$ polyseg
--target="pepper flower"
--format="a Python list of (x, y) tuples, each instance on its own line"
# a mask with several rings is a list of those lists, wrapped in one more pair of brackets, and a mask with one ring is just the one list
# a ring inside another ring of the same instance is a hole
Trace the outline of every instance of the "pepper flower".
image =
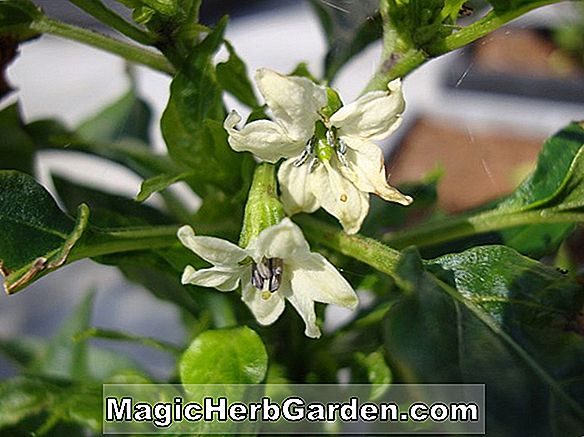
[(255, 78), (259, 89), (274, 119), (252, 121), (239, 130), (235, 127), (241, 120), (240, 114), (232, 110), (223, 124), (229, 135), (229, 144), (235, 151), (249, 151), (265, 161), (276, 162), (282, 157), (286, 159), (279, 168), (278, 177), (284, 208), (289, 215), (301, 212), (315, 212), (320, 206), (339, 220), (346, 232), (352, 234), (358, 232), (369, 210), (369, 194), (373, 193), (386, 200), (408, 205), (414, 200), (388, 184), (382, 150), (372, 141), (384, 139), (399, 126), (405, 105), (399, 79), (390, 83), (387, 91), (373, 91), (365, 94), (351, 104), (343, 106), (335, 92), (302, 77), (286, 76), (267, 69), (258, 69)]
[(309, 337), (316, 338), (320, 337), (320, 331), (316, 323), (314, 302), (334, 304), (353, 309), (357, 306), (358, 299), (351, 286), (332, 265), (320, 254), (311, 252), (300, 228), (288, 218), (284, 218), (279, 224), (266, 228), (250, 241), (245, 249), (225, 240), (213, 237), (196, 236), (191, 226), (184, 226), (179, 229), (178, 236), (183, 245), (214, 266), (209, 269), (196, 270), (191, 266), (186, 267), (182, 276), (182, 283), (215, 288), (221, 291), (234, 291), (241, 283), (242, 289), (242, 298), (261, 325), (269, 325), (276, 321), (285, 308), (285, 300), (289, 301), (305, 322), (305, 334)]

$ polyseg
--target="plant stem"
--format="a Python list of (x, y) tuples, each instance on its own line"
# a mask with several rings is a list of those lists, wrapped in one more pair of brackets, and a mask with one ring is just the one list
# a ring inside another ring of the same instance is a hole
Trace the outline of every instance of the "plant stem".
[(505, 213), (494, 211), (471, 216), (450, 218), (418, 227), (414, 230), (408, 230), (387, 234), (382, 240), (399, 249), (412, 245), (420, 247), (429, 246), (477, 234), (485, 233), (523, 225), (550, 223), (572, 223), (584, 221), (584, 213), (568, 213), (560, 212), (556, 213), (543, 211), (532, 211)]
[(105, 231), (96, 232), (88, 235), (85, 244), (74, 246), (69, 255), (68, 260), (69, 263), (80, 259), (133, 251), (151, 249), (171, 247), (179, 242), (176, 236), (178, 226), (160, 226), (158, 227), (129, 229)]
[(68, 0), (73, 4), (98, 20), (132, 39), (142, 44), (151, 45), (155, 42), (155, 38), (153, 36), (139, 28), (134, 26), (97, 0)]
[(45, 17), (41, 17), (31, 23), (31, 29), (43, 33), (59, 36), (95, 47), (117, 55), (129, 61), (147, 66), (151, 68), (171, 75), (175, 72), (173, 66), (161, 55), (149, 50), (129, 44), (123, 42), (99, 33), (74, 26)]
[(391, 80), (404, 77), (431, 59), (438, 57), (449, 52), (463, 47), (495, 30), (514, 19), (534, 9), (561, 1), (559, 0), (541, 0), (541, 1), (525, 5), (512, 10), (499, 13), (492, 10), (486, 16), (440, 40), (436, 43), (424, 49), (411, 49), (395, 62), (388, 56), (382, 62), (380, 68), (367, 85), (363, 93), (374, 90), (386, 90), (387, 85)]
[(395, 268), (400, 256), (399, 252), (380, 242), (370, 238), (359, 235), (349, 235), (335, 227), (308, 216), (301, 216), (295, 219), (301, 225), (303, 230), (312, 241), (314, 241), (367, 264), (383, 273), (393, 276)]

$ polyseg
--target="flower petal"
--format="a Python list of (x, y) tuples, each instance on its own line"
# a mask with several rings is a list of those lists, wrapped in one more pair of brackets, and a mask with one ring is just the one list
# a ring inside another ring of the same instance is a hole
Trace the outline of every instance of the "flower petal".
[(282, 126), (270, 120), (260, 120), (254, 121), (244, 126), (240, 131), (234, 127), (241, 121), (241, 117), (236, 111), (232, 111), (225, 120), (224, 127), (229, 134), (228, 141), (232, 149), (239, 152), (244, 151), (249, 151), (263, 160), (270, 162), (275, 162), (284, 157), (298, 156), (306, 145), (304, 140), (299, 141), (291, 138)]
[(320, 330), (316, 323), (316, 317), (314, 305), (314, 300), (311, 298), (309, 290), (295, 290), (288, 299), (295, 309), (305, 322), (305, 335), (311, 338), (319, 338), (321, 334)]
[(358, 303), (358, 298), (351, 286), (331, 263), (321, 255), (316, 253), (311, 253), (310, 256), (296, 262), (292, 271), (291, 284), (293, 295), (297, 295), (307, 293), (312, 300), (323, 303), (339, 305), (346, 308), (355, 309)]
[(221, 291), (233, 291), (238, 287), (243, 268), (227, 269), (223, 269), (215, 267), (207, 269), (197, 270), (190, 265), (185, 268), (181, 280), (182, 285), (191, 284), (199, 286), (216, 288)]
[(196, 236), (193, 229), (188, 225), (180, 228), (177, 234), (181, 243), (207, 262), (217, 266), (230, 267), (237, 266), (239, 262), (243, 260), (247, 257), (247, 253), (238, 246), (228, 241), (213, 237), (201, 236)]
[(309, 179), (312, 191), (323, 208), (338, 219), (346, 232), (352, 234), (358, 232), (369, 210), (369, 196), (367, 192), (360, 191), (350, 180), (341, 175), (337, 169), (332, 166), (330, 162), (325, 161), (312, 172)]
[(383, 139), (396, 130), (401, 122), (401, 115), (406, 107), (401, 89), (401, 81), (395, 80), (388, 85), (389, 91), (374, 91), (366, 93), (357, 100), (341, 108), (331, 116), (330, 123), (338, 128), (341, 135), (357, 137), (365, 139), (376, 140)]
[(258, 291), (251, 283), (250, 281), (247, 281), (243, 287), (242, 294), (242, 299), (250, 309), (257, 321), (263, 325), (269, 325), (273, 323), (277, 320), (284, 310), (285, 304), (285, 299), (282, 292), (289, 293), (289, 280), (282, 283), (279, 290), (271, 295), (269, 299), (262, 299), (262, 292)]
[[(306, 257), (309, 253), (309, 246), (305, 239), (303, 234), (299, 227), (286, 217), (279, 224), (266, 228), (256, 237), (251, 240), (246, 249), (246, 250), (258, 263), (263, 257), (270, 258), (280, 258), (286, 261), (288, 259)], [(287, 270), (285, 265), (284, 270)]]
[(343, 175), (354, 183), (359, 190), (373, 193), (388, 201), (396, 202), (406, 206), (412, 203), (413, 199), (409, 196), (403, 194), (394, 187), (388, 184), (386, 174), (383, 154), (380, 148), (372, 142), (365, 140), (360, 140), (349, 137), (342, 137), (348, 146), (345, 157), (349, 167), (340, 166), (340, 170)]
[(281, 199), (287, 214), (292, 215), (302, 211), (310, 213), (316, 211), (320, 205), (311, 190), (308, 182), (310, 165), (306, 164), (298, 167), (294, 165), (295, 159), (288, 159), (280, 167), (278, 173), (278, 178), (281, 191)]
[(307, 78), (283, 75), (267, 69), (258, 69), (255, 78), (257, 85), (278, 123), (282, 124), (291, 137), (305, 143), (313, 135), (315, 122), (319, 118), (318, 111), (327, 104), (327, 94), (325, 88), (314, 83)]

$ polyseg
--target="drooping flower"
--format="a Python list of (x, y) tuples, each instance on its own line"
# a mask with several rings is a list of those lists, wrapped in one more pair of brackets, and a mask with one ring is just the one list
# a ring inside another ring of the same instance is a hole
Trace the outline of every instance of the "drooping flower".
[(269, 325), (276, 321), (285, 308), (285, 299), (290, 302), (305, 322), (305, 335), (314, 338), (320, 337), (320, 331), (316, 323), (314, 302), (333, 304), (354, 309), (358, 302), (357, 296), (350, 285), (333, 266), (320, 254), (311, 252), (301, 230), (289, 218), (285, 218), (279, 224), (266, 228), (250, 241), (246, 248), (242, 248), (228, 241), (213, 237), (196, 236), (191, 226), (184, 226), (179, 229), (178, 236), (182, 244), (214, 266), (206, 269), (196, 270), (191, 266), (186, 267), (182, 276), (182, 283), (215, 288), (221, 291), (234, 291), (241, 283), (242, 291), (242, 299), (250, 309), (260, 324)]
[(413, 200), (388, 184), (382, 151), (373, 141), (385, 138), (399, 126), (404, 106), (400, 80), (389, 83), (387, 91), (376, 91), (368, 92), (351, 104), (342, 107), (336, 93), (305, 78), (283, 75), (263, 68), (256, 72), (256, 82), (275, 120), (258, 120), (249, 123), (239, 130), (235, 127), (242, 119), (235, 111), (231, 112), (223, 124), (229, 135), (229, 143), (235, 151), (250, 151), (263, 160), (273, 162), (286, 158), (280, 167), (278, 174), (283, 203), (287, 213), (312, 212), (321, 207), (337, 218), (347, 233), (357, 233), (369, 210), (369, 192), (388, 200), (408, 206)]

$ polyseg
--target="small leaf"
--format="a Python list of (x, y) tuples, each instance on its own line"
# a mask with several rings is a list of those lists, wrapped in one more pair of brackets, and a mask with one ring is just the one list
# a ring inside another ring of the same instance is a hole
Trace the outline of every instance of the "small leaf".
[(68, 379), (84, 380), (90, 376), (86, 342), (80, 342), (74, 340), (75, 335), (89, 328), (91, 321), (94, 293), (89, 293), (83, 299), (66, 322), (60, 327), (58, 332), (51, 340), (47, 346), (44, 355), (37, 365), (32, 371), (43, 375)]
[(229, 53), (229, 59), (225, 62), (217, 64), (217, 78), (222, 88), (233, 95), (242, 103), (252, 108), (257, 108), (259, 104), (256, 98), (253, 87), (249, 79), (246, 65), (238, 56), (231, 44), (226, 41), (224, 42)]
[(26, 418), (36, 414), (46, 408), (51, 402), (53, 394), (50, 385), (39, 380), (21, 377), (3, 381), (0, 385), (0, 429), (10, 425), (14, 425)]
[(144, 181), (141, 186), (140, 191), (136, 197), (136, 202), (143, 202), (149, 198), (153, 194), (163, 190), (178, 182), (183, 181), (193, 174), (185, 171), (177, 174), (160, 174)]
[(357, 353), (355, 356), (357, 363), (366, 370), (368, 383), (372, 385), (372, 392), (370, 396), (370, 400), (374, 400), (378, 399), (384, 395), (388, 388), (388, 384), (392, 384), (392, 375), (391, 370), (386, 362), (382, 349), (381, 349), (366, 355), (362, 353)]
[(260, 338), (254, 331), (247, 327), (206, 331), (198, 336), (183, 355), (180, 362), (180, 375), (182, 384), (259, 384), (264, 380), (267, 370), (268, 358), (266, 350)]
[(133, 86), (128, 92), (119, 99), (95, 115), (83, 122), (78, 128), (77, 133), (82, 139), (93, 142), (102, 143), (111, 143), (130, 138), (139, 140), (146, 144), (150, 144), (150, 136), (149, 132), (151, 119), (152, 115), (149, 106), (141, 99), (136, 94)]
[(20, 118), (18, 105), (14, 104), (7, 107), (0, 112), (0, 131), (2, 134), (0, 137), (0, 157), (1, 155), (0, 166), (0, 170), (16, 170), (30, 174), (33, 174), (33, 162), (36, 148), (34, 143), (28, 134), (23, 128)]
[(309, 0), (317, 14), (327, 38), (329, 48), (325, 60), (325, 77), (331, 81), (343, 65), (372, 42), (381, 37), (381, 21), (377, 12), (379, 7), (379, 0), (364, 0), (357, 2), (344, 2), (339, 5), (319, 0)]
[(12, 293), (23, 287), (40, 275), (57, 268), (64, 264), (70, 251), (87, 227), (89, 211), (85, 205), (80, 206), (76, 222), (61, 211), (47, 191), (29, 176), (15, 171), (0, 171), (0, 227), (4, 230), (0, 235), (0, 271), (5, 276), (4, 287), (7, 293)]

